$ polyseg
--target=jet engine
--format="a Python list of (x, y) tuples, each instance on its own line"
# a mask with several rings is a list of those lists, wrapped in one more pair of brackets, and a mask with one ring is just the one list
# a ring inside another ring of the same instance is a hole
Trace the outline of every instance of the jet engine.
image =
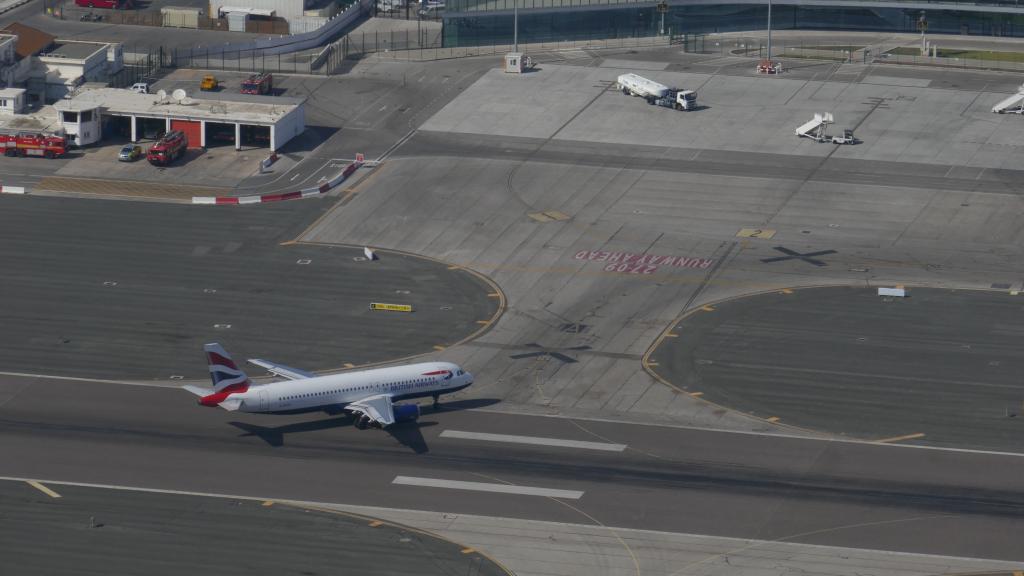
[(418, 405), (414, 404), (410, 404), (406, 405), (393, 405), (393, 414), (396, 423), (405, 422), (413, 422), (417, 420), (420, 415), (420, 410)]

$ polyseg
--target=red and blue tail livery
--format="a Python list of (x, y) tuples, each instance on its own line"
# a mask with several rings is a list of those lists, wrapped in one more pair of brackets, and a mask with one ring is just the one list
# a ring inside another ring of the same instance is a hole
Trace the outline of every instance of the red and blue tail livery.
[(250, 382), (246, 374), (240, 370), (227, 352), (217, 343), (211, 343), (203, 346), (208, 362), (210, 375), (214, 390), (219, 392), (230, 387), (248, 386)]
[(233, 410), (242, 406), (241, 398), (229, 398), (233, 395), (241, 395), (248, 391), (251, 383), (246, 374), (240, 370), (227, 352), (217, 343), (204, 344), (210, 375), (213, 386), (212, 390), (194, 386), (185, 386), (187, 390), (200, 396), (199, 404), (212, 407), (219, 406), (226, 409)]

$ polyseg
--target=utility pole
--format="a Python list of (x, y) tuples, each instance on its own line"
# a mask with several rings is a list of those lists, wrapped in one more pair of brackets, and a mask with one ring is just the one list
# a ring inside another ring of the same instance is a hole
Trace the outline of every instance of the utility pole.
[(514, 43), (513, 52), (518, 53), (518, 0), (514, 0)]
[(921, 32), (921, 52), (922, 56), (928, 56), (928, 48), (926, 39), (925, 35), (928, 25), (925, 15), (925, 11), (921, 10), (918, 22), (918, 27)]
[(772, 4), (771, 0), (768, 0), (768, 11), (767, 34), (767, 55), (766, 57), (770, 64), (772, 56), (771, 53), (772, 52), (771, 33), (771, 14)]

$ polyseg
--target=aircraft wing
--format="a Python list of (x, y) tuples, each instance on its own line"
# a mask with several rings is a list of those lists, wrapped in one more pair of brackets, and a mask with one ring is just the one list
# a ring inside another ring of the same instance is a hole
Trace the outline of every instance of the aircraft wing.
[(390, 395), (374, 395), (348, 404), (345, 409), (352, 412), (365, 415), (383, 427), (389, 426), (395, 422), (393, 407)]
[(261, 359), (248, 359), (248, 362), (266, 369), (276, 375), (281, 376), (290, 380), (296, 380), (309, 378), (313, 378), (315, 375), (309, 372), (299, 369)]

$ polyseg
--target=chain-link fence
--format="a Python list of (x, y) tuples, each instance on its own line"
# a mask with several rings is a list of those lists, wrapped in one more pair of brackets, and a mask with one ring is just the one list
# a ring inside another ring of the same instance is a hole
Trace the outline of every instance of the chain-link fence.
[(271, 72), (305, 74), (326, 74), (320, 50), (283, 54), (268, 54), (264, 51), (257, 49), (223, 52), (216, 49), (210, 50), (188, 49), (183, 50), (173, 49), (166, 52), (165, 65), (171, 67), (246, 72)]
[[(837, 43), (802, 40), (788, 40), (784, 39), (772, 40), (772, 59), (803, 59), (844, 63), (900, 64), (952, 68), (995, 70), (1015, 72), (1024, 71), (1024, 49), (1020, 52), (943, 48), (938, 45), (933, 46), (935, 56), (923, 54), (918, 43), (896, 46), (891, 44), (875, 45), (851, 42)], [(765, 38), (699, 35), (685, 35), (679, 40), (686, 52), (732, 56), (746, 56), (759, 59), (767, 57), (767, 44)]]
[(895, 49), (873, 56), (873, 63), (918, 65), (951, 68), (974, 69), (1020, 72), (1024, 70), (1024, 52), (997, 52), (973, 50), (949, 50), (937, 49), (935, 57), (922, 55), (919, 47), (904, 47)]
[[(865, 62), (870, 56), (870, 47), (863, 44), (819, 42), (803, 40), (792, 41), (781, 39), (773, 41), (771, 50), (773, 58), (785, 58), (823, 60), (841, 62)], [(749, 38), (732, 36), (724, 37), (699, 34), (686, 34), (681, 37), (680, 42), (686, 52), (708, 54), (716, 54), (724, 56), (745, 56), (753, 58), (767, 58), (768, 48), (765, 38)]]
[(128, 87), (138, 82), (146, 81), (156, 77), (163, 66), (162, 51), (134, 52), (124, 52), (124, 69), (110, 76), (110, 86), (117, 88)]
[[(362, 32), (350, 33), (329, 47), (332, 52), (325, 60), (328, 75), (344, 60), (358, 58), (373, 54), (378, 58), (408, 61), (421, 61), (504, 54), (513, 50), (513, 44), (480, 38), (478, 44), (466, 46), (445, 46), (442, 30), (400, 30), (383, 32)], [(575, 38), (567, 40), (555, 36), (548, 40), (539, 39), (517, 45), (520, 51), (527, 52), (556, 51), (589, 48), (595, 49), (620, 48), (663, 47), (676, 42), (677, 38), (670, 35), (609, 38)]]
[(371, 9), (371, 16), (378, 18), (383, 18), (397, 20), (418, 20), (426, 22), (439, 22), (443, 19), (445, 12), (444, 8), (425, 9), (415, 0), (410, 1), (402, 0), (376, 0)]

